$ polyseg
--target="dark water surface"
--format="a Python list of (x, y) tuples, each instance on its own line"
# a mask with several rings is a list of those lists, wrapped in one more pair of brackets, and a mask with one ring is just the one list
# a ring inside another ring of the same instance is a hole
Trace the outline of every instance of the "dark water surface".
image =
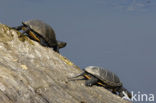
[(68, 46), (60, 51), (62, 54), (67, 57), (80, 67), (83, 68), (89, 65), (93, 65), (100, 66), (107, 68), (116, 73), (121, 79), (126, 88), (132, 90), (136, 93), (140, 92), (145, 94), (156, 94), (156, 81), (155, 83), (156, 75), (156, 12), (156, 0), (1, 0), (0, 7), (0, 22), (8, 25), (13, 26), (19, 25), (21, 21), (35, 18), (40, 19), (50, 24), (54, 29), (59, 40), (63, 40), (68, 42)]

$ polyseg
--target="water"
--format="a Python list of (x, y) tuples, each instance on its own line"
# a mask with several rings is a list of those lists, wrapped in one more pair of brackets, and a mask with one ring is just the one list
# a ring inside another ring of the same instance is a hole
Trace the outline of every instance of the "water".
[[(136, 93), (148, 94), (156, 94), (156, 84), (155, 80), (156, 66), (156, 46), (155, 48), (156, 40), (156, 28), (156, 20), (155, 22), (156, 14), (155, 12), (156, 8), (156, 0), (81, 0), (77, 1), (71, 0), (60, 1), (56, 0), (16, 0), (12, 1), (6, 0), (1, 0), (0, 7), (0, 22), (12, 26), (20, 25), (21, 21), (28, 20), (33, 18), (37, 18), (42, 20), (50, 24), (54, 29), (57, 35), (57, 39), (67, 41), (68, 45), (67, 47), (61, 50), (62, 54), (67, 57), (80, 67), (83, 68), (90, 65), (102, 66), (116, 73), (122, 80), (124, 85), (127, 89)], [(146, 103), (144, 100), (140, 103)]]

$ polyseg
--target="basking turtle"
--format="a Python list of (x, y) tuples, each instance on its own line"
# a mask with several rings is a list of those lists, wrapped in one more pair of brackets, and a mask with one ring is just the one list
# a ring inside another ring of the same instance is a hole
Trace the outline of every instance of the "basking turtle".
[(35, 20), (31, 20), (23, 22), (22, 21), (22, 25), (21, 26), (13, 27), (13, 29), (19, 30), (23, 30), (22, 34), (25, 35), (26, 35), (30, 38), (34, 40), (39, 42), (40, 44), (44, 46), (51, 47), (57, 52), (59, 52), (59, 49), (64, 47), (66, 46), (66, 42), (58, 41), (56, 40), (55, 33), (51, 26), (47, 24), (40, 20), (37, 20), (33, 19)]
[(102, 86), (111, 91), (113, 92), (111, 93), (117, 94), (121, 97), (123, 97), (125, 93), (126, 94), (127, 94), (128, 97), (131, 98), (131, 94), (128, 90), (124, 88), (118, 76), (116, 75), (112, 72), (103, 68), (95, 66), (89, 66), (87, 67), (83, 70), (84, 72), (76, 76), (71, 78), (73, 80), (78, 80), (73, 78), (76, 78), (80, 76), (83, 76), (85, 80), (86, 78), (87, 80), (86, 79), (85, 84), (86, 86), (90, 86), (97, 85)]

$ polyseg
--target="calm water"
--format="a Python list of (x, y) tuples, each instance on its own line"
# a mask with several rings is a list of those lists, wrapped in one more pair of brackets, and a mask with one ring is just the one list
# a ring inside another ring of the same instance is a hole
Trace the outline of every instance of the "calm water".
[(66, 41), (68, 42), (68, 46), (60, 51), (62, 54), (67, 57), (80, 67), (83, 68), (89, 65), (95, 65), (104, 67), (109, 69), (114, 72), (120, 77), (124, 84), (126, 88), (136, 93), (140, 92), (145, 94), (156, 94), (156, 84), (155, 80), (156, 66), (156, 26), (156, 1), (154, 0), (76, 0), (61, 0), (63, 1), (55, 0), (1, 0), (0, 7), (0, 22), (8, 25), (13, 26), (19, 25), (21, 21), (35, 18), (40, 19), (50, 24), (54, 29), (57, 35), (57, 39)]

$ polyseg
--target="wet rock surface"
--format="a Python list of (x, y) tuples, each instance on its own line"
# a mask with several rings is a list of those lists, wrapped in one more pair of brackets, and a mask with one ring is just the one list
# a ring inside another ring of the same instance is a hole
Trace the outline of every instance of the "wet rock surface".
[(120, 97), (113, 94), (104, 88), (95, 86), (91, 87), (87, 87), (84, 85), (84, 81), (69, 81), (68, 78), (77, 74), (81, 73), (80, 69), (67, 59), (55, 52), (50, 48), (43, 47), (38, 42), (33, 41), (26, 37), (19, 37), (20, 32), (12, 29), (0, 23), (0, 103), (129, 103), (129, 102), (121, 99)]

